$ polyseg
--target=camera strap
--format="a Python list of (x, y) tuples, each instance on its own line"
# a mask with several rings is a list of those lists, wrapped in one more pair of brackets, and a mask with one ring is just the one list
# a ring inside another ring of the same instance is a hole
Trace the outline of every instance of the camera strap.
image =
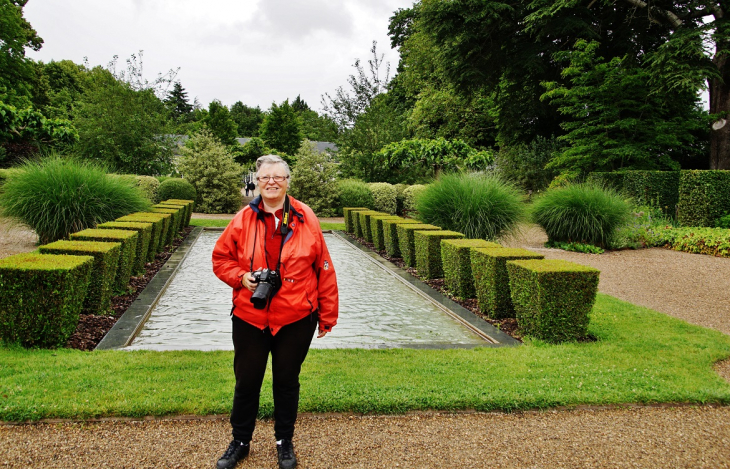
[[(289, 197), (287, 194), (285, 197), (282, 216), (282, 220), (280, 222), (281, 238), (281, 245), (279, 250), (279, 254), (275, 271), (278, 272), (281, 264), (281, 254), (287, 235), (290, 231), (289, 227), (290, 215), (291, 210)], [(255, 252), (258, 229), (254, 229), (254, 251)], [(253, 272), (254, 255), (252, 254), (250, 261), (250, 271)], [(266, 260), (266, 254), (264, 251), (264, 257)], [(262, 214), (257, 217), (261, 219)], [(264, 243), (267, 241), (264, 237)]]

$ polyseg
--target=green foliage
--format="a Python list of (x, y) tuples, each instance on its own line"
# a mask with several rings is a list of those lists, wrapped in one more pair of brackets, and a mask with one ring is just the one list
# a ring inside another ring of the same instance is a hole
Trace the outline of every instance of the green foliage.
[(551, 343), (558, 343), (577, 340), (587, 337), (591, 310), (595, 302), (598, 287), (599, 270), (562, 260), (515, 260), (507, 263), (511, 297), (520, 329), (526, 335)]
[(31, 25), (23, 16), (23, 9), (28, 0), (1, 0), (0, 5), (0, 101), (4, 101), (10, 104), (25, 107), (30, 104), (31, 91), (33, 79), (33, 61), (25, 56), (26, 48), (36, 51), (41, 49), (43, 42)]
[(698, 254), (703, 254), (718, 257), (730, 257), (730, 231), (725, 228), (691, 227), (679, 227), (663, 226), (654, 230), (647, 246), (662, 246), (670, 248), (674, 250)]
[(114, 289), (117, 294), (127, 294), (129, 291), (128, 287), (131, 276), (136, 260), (138, 242), (140, 238), (138, 231), (111, 229), (86, 229), (71, 234), (69, 238), (73, 241), (95, 241), (121, 243), (120, 254), (114, 282)]
[(264, 119), (264, 113), (257, 105), (255, 108), (247, 106), (240, 101), (238, 101), (230, 107), (230, 115), (237, 126), (237, 132), (240, 137), (259, 137), (259, 128)]
[(225, 145), (229, 146), (237, 144), (236, 138), (237, 136), (237, 125), (230, 115), (229, 109), (218, 100), (213, 100), (209, 105), (208, 112), (203, 121), (212, 134)]
[(495, 158), (495, 163), (498, 173), (506, 180), (514, 182), (525, 192), (529, 191), (538, 192), (546, 189), (557, 173), (554, 169), (545, 169), (546, 164), (560, 151), (562, 145), (554, 137), (548, 138), (538, 136), (530, 143), (520, 143), (502, 148)]
[(342, 179), (337, 182), (337, 185), (339, 194), (340, 206), (345, 207), (365, 207), (372, 209), (375, 207), (372, 193), (367, 184), (360, 180), (352, 179)]
[(130, 84), (119, 81), (108, 71), (98, 67), (90, 72), (88, 86), (77, 105), (77, 113), (73, 123), (79, 132), (79, 141), (76, 147), (79, 154), (88, 159), (102, 161), (118, 172), (149, 175), (168, 174), (172, 166), (172, 156), (173, 142), (164, 136), (168, 134), (167, 112), (163, 103), (155, 94), (153, 89), (136, 90)]
[(195, 188), (188, 180), (179, 178), (168, 178), (161, 183), (158, 190), (158, 200), (163, 201), (171, 199), (196, 200), (197, 193)]
[(93, 256), (50, 255), (33, 253), (25, 253), (0, 259), (0, 337), (5, 344), (12, 345), (16, 344), (26, 347), (54, 348), (63, 346), (77, 327), (80, 312), (89, 287)]
[(3, 190), (0, 194), (0, 205), (3, 215), (17, 219), (37, 233), (42, 244), (65, 238), (71, 233), (108, 221), (135, 211), (146, 209), (151, 205), (134, 184), (121, 179), (108, 176), (103, 169), (89, 162), (51, 156), (37, 161), (29, 161), (20, 166), (18, 172), (3, 185)]
[(596, 171), (587, 175), (586, 182), (593, 185), (609, 188), (617, 192), (623, 192), (624, 180), (627, 171), (618, 171), (606, 172)]
[(235, 213), (241, 206), (240, 184), (242, 169), (234, 160), (228, 151), (210, 132), (203, 130), (190, 138), (181, 150), (181, 156), (177, 167), (181, 173), (195, 188), (197, 195), (195, 202), (196, 209), (203, 213)]
[(443, 278), (444, 275), (442, 263), (441, 240), (451, 239), (464, 238), (464, 234), (453, 231), (441, 230), (414, 231), (414, 240), (416, 263), (416, 268), (420, 277), (426, 279)]
[(425, 191), (427, 187), (426, 185), (416, 184), (406, 187), (403, 191), (403, 214), (411, 214), (417, 212), (417, 207), (418, 201), (421, 196)]
[(111, 307), (111, 300), (121, 247), (121, 243), (77, 241), (70, 241), (62, 240), (39, 247), (39, 253), (44, 254), (60, 254), (80, 256), (90, 256), (94, 258), (91, 269), (91, 280), (81, 311), (86, 314), (106, 315), (113, 314)]
[(271, 153), (262, 139), (257, 137), (253, 137), (243, 145), (237, 145), (230, 148), (237, 163), (243, 166), (248, 166), (254, 164), (257, 159), (261, 156)]
[(662, 246), (666, 243), (665, 232), (668, 227), (670, 228), (677, 222), (666, 216), (660, 209), (655, 206), (635, 206), (632, 211), (632, 217), (627, 223), (617, 228), (609, 240), (608, 247), (611, 249), (622, 249), (629, 248), (634, 249), (658, 246)]
[(291, 195), (309, 206), (318, 216), (327, 217), (337, 216), (338, 196), (338, 185), (336, 181), (337, 167), (329, 154), (318, 152), (315, 144), (305, 139), (295, 156), (297, 164), (292, 171), (291, 185), (289, 191)]
[(720, 228), (730, 229), (730, 214), (727, 214), (717, 219), (715, 223), (715, 227)]
[(343, 207), (343, 214), (345, 225), (345, 231), (349, 233), (354, 234), (355, 230), (355, 220), (357, 216), (355, 212), (363, 210), (370, 210), (369, 208), (363, 207), (351, 207)]
[(400, 223), (395, 225), (397, 233), (398, 245), (399, 250), (404, 263), (408, 267), (416, 267), (415, 231), (436, 230), (442, 230), (442, 228), (434, 225), (421, 223)]
[(165, 105), (169, 111), (173, 119), (177, 121), (188, 121), (192, 116), (193, 106), (188, 101), (188, 97), (187, 93), (179, 81), (174, 83), (173, 88), (167, 95), (164, 101)]
[(730, 171), (724, 170), (710, 170), (706, 171), (681, 171), (679, 183), (679, 199), (677, 207), (679, 224), (683, 226), (713, 226), (716, 219), (730, 211)]
[(633, 199), (636, 205), (649, 205), (654, 206), (661, 210), (664, 214), (670, 217), (674, 217), (676, 213), (676, 208), (679, 197), (679, 187), (680, 171), (626, 171), (623, 180), (623, 189), (624, 193)]
[(183, 213), (184, 209), (180, 207), (171, 208), (157, 204), (150, 209), (150, 213), (169, 214), (171, 218), (170, 221), (170, 225), (167, 236), (165, 239), (165, 245), (172, 245), (181, 227), (183, 219)]
[(408, 185), (401, 183), (399, 183), (394, 185), (396, 192), (396, 214), (402, 215), (404, 211), (404, 207), (405, 197), (404, 192)]
[(384, 230), (384, 222), (387, 220), (396, 220), (394, 221), (402, 220), (402, 218), (395, 215), (374, 215), (370, 217), (370, 221), (372, 237), (373, 246), (376, 251), (382, 251), (385, 249)]
[(135, 261), (132, 270), (133, 274), (138, 276), (145, 274), (145, 266), (150, 248), (150, 243), (152, 239), (153, 227), (152, 223), (145, 223), (141, 222), (137, 223), (123, 222), (114, 221), (104, 223), (97, 225), (97, 229), (124, 230), (134, 231), (138, 233), (138, 237), (135, 252)]
[(481, 313), (492, 319), (515, 317), (510, 290), (510, 283), (507, 268), (507, 261), (522, 259), (544, 259), (543, 255), (525, 249), (513, 248), (474, 248), (470, 250), (472, 270), (478, 306)]
[(549, 168), (571, 173), (585, 174), (597, 170), (613, 170), (626, 167), (641, 169), (679, 169), (678, 155), (696, 152), (696, 133), (705, 126), (701, 113), (692, 110), (691, 105), (697, 101), (696, 93), (678, 93), (670, 101), (654, 91), (651, 72), (632, 62), (628, 56), (607, 60), (597, 55), (600, 45), (597, 41), (578, 40), (573, 51), (557, 53), (556, 60), (569, 62), (562, 72), (563, 77), (570, 81), (569, 85), (556, 82), (543, 83), (547, 90), (543, 98), (558, 106), (558, 110), (570, 118), (560, 124), (566, 133), (560, 140), (567, 142), (568, 147), (548, 164)]
[(373, 236), (371, 222), (371, 216), (376, 215), (389, 215), (382, 212), (371, 210), (373, 211), (361, 211), (355, 212), (359, 219), (358, 225), (356, 226), (356, 230), (358, 233), (362, 233), (362, 237), (368, 242), (373, 243)]
[(392, 215), (396, 213), (397, 205), (397, 195), (395, 187), (393, 185), (386, 183), (371, 183), (367, 185), (372, 194), (374, 210), (384, 212)]
[(398, 236), (397, 225), (402, 224), (419, 224), (418, 220), (398, 218), (396, 219), (383, 219), (383, 231), (384, 247), (389, 257), (401, 257), (400, 244)]
[(290, 155), (296, 153), (301, 145), (303, 139), (297, 114), (287, 99), (280, 105), (273, 103), (260, 128), (260, 137), (263, 139), (267, 146), (279, 152), (283, 152)]
[(446, 229), (463, 233), (469, 238), (477, 238), (493, 240), (514, 229), (525, 216), (525, 207), (518, 190), (512, 185), (494, 176), (477, 173), (458, 173), (445, 175), (427, 187), (418, 200), (417, 204), (418, 216), (420, 220), (440, 226)]
[(551, 248), (555, 248), (564, 250), (568, 251), (579, 252), (589, 254), (601, 254), (606, 251), (602, 248), (590, 244), (586, 244), (574, 242), (549, 241), (545, 243), (545, 247)]
[(471, 256), (470, 252), (472, 248), (498, 248), (503, 246), (495, 243), (479, 239), (444, 239), (441, 243), (441, 257), (444, 275), (444, 284), (445, 288), (458, 298), (474, 298), (476, 294), (471, 266)]
[(169, 218), (157, 213), (145, 212), (137, 212), (132, 214), (120, 217), (114, 221), (121, 223), (150, 223), (153, 225), (149, 244), (149, 248), (147, 256), (147, 262), (153, 262), (157, 253), (161, 252), (164, 246), (164, 240), (167, 233), (167, 227), (169, 227)]
[(158, 198), (158, 193), (160, 182), (155, 178), (151, 176), (136, 176), (136, 185), (147, 199), (152, 203), (156, 203), (159, 199)]
[(616, 229), (628, 221), (630, 214), (630, 206), (615, 191), (588, 184), (578, 184), (549, 190), (535, 201), (532, 207), (532, 217), (535, 223), (539, 224), (547, 233), (549, 241), (576, 242), (601, 246), (606, 246), (610, 238)]

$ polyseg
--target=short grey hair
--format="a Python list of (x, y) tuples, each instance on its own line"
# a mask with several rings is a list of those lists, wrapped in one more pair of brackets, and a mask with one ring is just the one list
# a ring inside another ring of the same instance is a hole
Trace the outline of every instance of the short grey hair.
[(285, 170), (287, 179), (291, 179), (291, 174), (290, 169), (286, 161), (277, 155), (270, 154), (264, 155), (258, 158), (256, 162), (256, 176), (258, 182), (258, 177), (261, 166), (272, 164), (279, 164), (283, 166)]

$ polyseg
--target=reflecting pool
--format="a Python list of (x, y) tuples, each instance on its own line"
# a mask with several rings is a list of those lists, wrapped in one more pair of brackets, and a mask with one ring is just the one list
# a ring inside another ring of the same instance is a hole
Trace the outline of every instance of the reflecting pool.
[[(420, 293), (397, 275), (345, 240), (334, 234), (325, 234), (325, 239), (337, 272), (340, 301), (340, 314), (337, 326), (325, 338), (313, 340), (312, 348), (371, 348), (468, 346), (487, 345), (482, 337), (453, 318), (425, 295)], [(230, 313), (231, 309), (231, 289), (213, 275), (211, 258), (213, 247), (221, 232), (205, 230), (197, 239), (169, 285), (153, 309), (143, 328), (127, 349), (180, 350), (186, 349), (205, 350), (232, 350)]]

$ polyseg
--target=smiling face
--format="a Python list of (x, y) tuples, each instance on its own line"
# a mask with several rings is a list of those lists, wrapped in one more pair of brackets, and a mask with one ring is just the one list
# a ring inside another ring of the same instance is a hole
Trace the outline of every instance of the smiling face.
[[(265, 164), (261, 166), (257, 173), (257, 178), (259, 190), (263, 200), (265, 207), (275, 209), (281, 208), (289, 185), (289, 181), (285, 165), (274, 163), (272, 164)], [(268, 181), (262, 181), (261, 178), (269, 177)], [(284, 178), (278, 182), (274, 178)]]

